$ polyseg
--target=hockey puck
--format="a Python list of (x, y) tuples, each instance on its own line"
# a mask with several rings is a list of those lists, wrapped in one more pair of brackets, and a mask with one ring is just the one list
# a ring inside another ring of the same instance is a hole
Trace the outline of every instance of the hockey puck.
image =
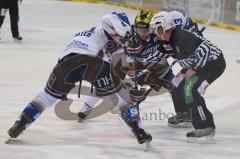
[(237, 61), (235, 62), (240, 64), (240, 59), (236, 60)]

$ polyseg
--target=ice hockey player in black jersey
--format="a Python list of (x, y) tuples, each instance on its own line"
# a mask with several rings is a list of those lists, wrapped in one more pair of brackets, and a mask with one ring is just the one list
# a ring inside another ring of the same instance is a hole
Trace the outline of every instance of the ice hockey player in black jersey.
[[(174, 79), (175, 91), (178, 92), (178, 102), (181, 103), (186, 104), (189, 110), (195, 130), (191, 131), (186, 134), (188, 141), (193, 142), (200, 142), (203, 140), (207, 142), (212, 142), (214, 141), (212, 137), (215, 135), (215, 126), (212, 113), (207, 109), (205, 101), (203, 96), (208, 86), (221, 76), (225, 69), (226, 65), (224, 57), (221, 50), (215, 45), (211, 42), (205, 39), (190, 32), (175, 26), (169, 12), (159, 12), (158, 14), (154, 15), (151, 21), (151, 28), (153, 28), (155, 33), (158, 37), (160, 39), (169, 43), (171, 47), (174, 54), (173, 58), (177, 59), (179, 64), (182, 66), (182, 70), (179, 73)], [(211, 140), (205, 140), (206, 138)]]
[[(136, 53), (135, 49), (132, 53), (136, 55), (137, 60), (140, 61), (146, 65), (152, 66), (151, 65), (151, 64), (156, 63), (162, 65), (166, 63), (166, 59), (170, 57), (172, 53), (172, 51), (169, 46), (169, 44), (164, 41), (159, 41), (157, 37), (152, 33), (150, 33), (149, 24), (150, 22), (147, 21), (146, 18), (149, 17), (149, 13), (142, 11), (137, 15), (135, 19), (135, 30), (137, 34), (137, 35), (140, 39), (140, 44), (144, 46), (143, 47), (141, 51)], [(180, 104), (178, 103), (178, 99), (177, 95), (175, 91), (171, 91), (171, 96), (173, 101), (176, 114), (168, 119), (168, 126), (173, 127), (180, 128), (178, 127), (183, 128), (192, 127), (192, 123), (190, 122), (187, 110), (186, 105)], [(170, 14), (173, 20), (175, 26), (180, 28), (183, 29), (190, 29), (191, 32), (197, 33), (199, 32), (196, 24), (193, 23), (190, 18), (186, 16), (180, 12), (176, 11), (171, 11)], [(167, 83), (168, 87), (174, 75), (173, 74), (171, 70), (166, 74), (165, 79)], [(158, 67), (154, 69), (153, 70), (153, 67), (149, 69), (152, 71), (152, 74), (156, 74), (160, 71)], [(153, 16), (152, 14), (151, 17)]]
[[(132, 64), (133, 68), (129, 67), (128, 69), (133, 69), (136, 75), (132, 75), (132, 79), (139, 85), (149, 85), (153, 89), (157, 91), (162, 87), (167, 88), (165, 89), (170, 89), (170, 81), (174, 76), (171, 70), (167, 70), (168, 66), (166, 59), (172, 55), (168, 50), (158, 43), (157, 37), (151, 33), (149, 27), (151, 19), (153, 15), (152, 13), (142, 11), (135, 17), (134, 27), (134, 31), (132, 40), (133, 41), (129, 40), (126, 46), (126, 52), (132, 60)], [(140, 90), (135, 90), (133, 89), (131, 94), (134, 99), (135, 97), (135, 104), (130, 107), (124, 111), (121, 112), (121, 115), (124, 121), (132, 128), (133, 132), (135, 131), (135, 128), (142, 128), (141, 120), (139, 114), (139, 107), (138, 103), (141, 98), (145, 98), (145, 96), (141, 94)], [(150, 133), (147, 137), (150, 139)]]
[[(128, 56), (132, 58), (132, 61), (136, 62), (136, 68), (134, 69), (141, 70), (145, 69), (149, 70), (148, 75), (158, 74), (162, 68), (164, 68), (168, 66), (167, 58), (169, 58), (172, 54), (164, 44), (160, 43), (159, 42), (158, 38), (152, 33), (151, 32), (149, 27), (151, 19), (153, 15), (153, 14), (149, 12), (142, 11), (136, 16), (134, 26), (135, 34), (132, 35), (135, 36), (135, 44), (130, 40), (129, 39), (128, 44), (126, 47)], [(171, 80), (174, 76), (171, 70), (170, 69), (163, 78), (166, 82), (170, 82)], [(151, 85), (152, 84), (157, 84), (155, 83), (150, 83), (146, 81), (147, 83), (143, 81), (140, 81), (140, 83)], [(160, 82), (159, 84), (164, 81), (159, 81)], [(165, 88), (168, 85), (164, 85)], [(166, 83), (161, 83), (164, 84)]]

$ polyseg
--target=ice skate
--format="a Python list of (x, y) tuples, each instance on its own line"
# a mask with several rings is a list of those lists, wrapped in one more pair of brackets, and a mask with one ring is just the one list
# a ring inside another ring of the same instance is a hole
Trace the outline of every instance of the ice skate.
[(152, 141), (152, 137), (150, 133), (148, 133), (143, 129), (139, 127), (138, 122), (139, 121), (130, 121), (132, 122), (128, 122), (128, 124), (131, 128), (133, 133), (137, 139), (137, 140), (139, 144), (148, 143)]
[(147, 133), (144, 129), (138, 128), (137, 130), (133, 130), (133, 132), (137, 139), (139, 144), (148, 143), (152, 141), (152, 137), (150, 133)]
[(14, 41), (19, 42), (23, 40), (24, 39), (20, 36), (15, 36), (13, 37)]
[(10, 138), (17, 138), (27, 127), (29, 125), (33, 122), (31, 118), (32, 117), (27, 116), (24, 112), (21, 116), (20, 120), (17, 120), (12, 127), (8, 130), (8, 135), (9, 133)]
[(132, 127), (132, 131), (137, 139), (138, 143), (140, 144), (144, 144), (144, 151), (148, 151), (151, 147), (150, 142), (152, 141), (152, 137), (150, 133), (147, 133), (144, 129), (137, 127), (133, 128)]
[(136, 105), (132, 105), (134, 106), (130, 106), (128, 109), (124, 110), (121, 111), (121, 116), (122, 118), (125, 122), (131, 129), (133, 133), (137, 139), (137, 140), (139, 144), (148, 143), (152, 141), (152, 137), (151, 134), (147, 133), (141, 126), (139, 126), (140, 119), (138, 110)]
[(215, 129), (211, 127), (208, 128), (200, 129), (196, 129), (191, 131), (186, 134), (187, 140), (187, 142), (192, 143), (210, 144), (216, 143), (215, 139), (214, 141)]
[(85, 103), (78, 114), (79, 120), (77, 121), (81, 122), (87, 118), (87, 117), (93, 109), (91, 106), (86, 103)]
[(192, 127), (192, 123), (191, 120), (190, 120), (187, 112), (183, 112), (185, 113), (178, 113), (174, 116), (170, 118), (168, 118), (168, 125), (169, 127), (178, 128), (190, 128)]

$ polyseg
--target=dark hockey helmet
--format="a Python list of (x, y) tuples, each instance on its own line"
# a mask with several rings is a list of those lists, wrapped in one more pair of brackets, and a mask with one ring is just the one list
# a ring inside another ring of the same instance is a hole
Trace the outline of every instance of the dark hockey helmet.
[(151, 19), (152, 19), (153, 15), (151, 12), (141, 11), (135, 18), (135, 27), (142, 28), (149, 28)]

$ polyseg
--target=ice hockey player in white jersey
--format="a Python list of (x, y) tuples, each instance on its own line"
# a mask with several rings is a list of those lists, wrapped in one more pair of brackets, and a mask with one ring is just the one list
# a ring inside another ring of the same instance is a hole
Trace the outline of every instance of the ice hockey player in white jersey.
[(111, 64), (111, 53), (102, 51), (113, 41), (122, 44), (128, 40), (131, 35), (128, 17), (123, 13), (114, 13), (103, 16), (100, 26), (90, 28), (91, 29), (77, 33), (64, 51), (50, 75), (46, 85), (24, 109), (20, 116), (16, 121), (14, 125), (9, 129), (8, 133), (11, 138), (16, 138), (31, 124), (40, 116), (45, 109), (55, 104), (57, 100), (67, 100), (67, 96), (71, 89), (74, 88), (76, 82), (80, 82), (80, 87), (82, 79), (91, 83), (95, 88), (95, 94), (100, 97), (104, 96), (114, 103), (118, 97), (123, 99), (121, 103), (119, 103), (119, 109), (122, 110), (126, 109), (128, 105), (132, 104), (128, 91), (123, 88), (118, 77), (116, 75), (112, 69)]

